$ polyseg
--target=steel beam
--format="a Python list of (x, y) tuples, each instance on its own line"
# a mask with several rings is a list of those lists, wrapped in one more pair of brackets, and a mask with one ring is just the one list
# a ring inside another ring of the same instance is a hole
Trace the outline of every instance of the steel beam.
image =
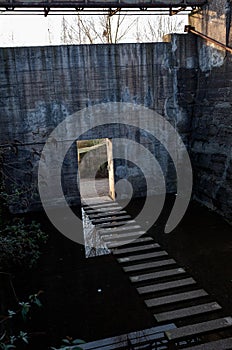
[(4, 13), (9, 12), (15, 13), (18, 11), (24, 11), (34, 13), (34, 11), (42, 11), (46, 17), (53, 10), (63, 9), (81, 12), (85, 10), (91, 10), (98, 9), (98, 11), (108, 9), (110, 15), (116, 14), (122, 9), (128, 9), (129, 11), (135, 9), (144, 11), (145, 10), (155, 10), (159, 12), (167, 10), (172, 15), (184, 10), (189, 9), (201, 8), (208, 1), (204, 0), (135, 0), (67, 0), (45, 0), (17, 0), (19, 1), (11, 0), (0, 0), (0, 11), (2, 8)]

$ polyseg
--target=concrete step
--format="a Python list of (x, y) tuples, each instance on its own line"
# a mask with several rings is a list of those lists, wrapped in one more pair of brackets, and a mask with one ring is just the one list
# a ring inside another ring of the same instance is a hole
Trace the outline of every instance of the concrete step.
[(194, 337), (194, 336), (198, 336), (210, 333), (227, 329), (232, 327), (232, 317), (223, 317), (225, 318), (221, 318), (195, 324), (189, 325), (171, 330), (165, 332), (166, 336), (168, 340), (173, 342), (177, 342)]
[(82, 205), (82, 208), (83, 206), (84, 210), (90, 208), (109, 208), (113, 206), (119, 206), (119, 203), (118, 203), (114, 201), (109, 201), (107, 202), (103, 201), (105, 202), (94, 203), (90, 203)]
[(145, 231), (134, 230), (131, 232), (126, 231), (122, 233), (121, 234), (112, 232), (104, 233), (101, 237), (106, 243), (109, 242), (115, 241), (123, 239), (125, 240), (132, 239), (134, 238), (135, 240), (146, 233)]
[(168, 260), (163, 260), (152, 262), (133, 265), (123, 267), (123, 270), (126, 272), (134, 272), (144, 270), (157, 268), (161, 268), (169, 265), (173, 265), (177, 263), (176, 262), (174, 259), (166, 259)]
[(169, 295), (161, 297), (149, 299), (145, 300), (146, 305), (149, 307), (158, 307), (185, 301), (192, 300), (205, 297), (208, 296), (208, 293), (202, 289), (199, 289), (197, 290)]
[(91, 220), (93, 225), (98, 225), (102, 223), (115, 223), (119, 221), (129, 219), (127, 220), (131, 219), (131, 216), (127, 215), (121, 215), (116, 216), (109, 216), (102, 218), (97, 219), (93, 219)]
[(157, 251), (159, 252), (155, 252), (143, 254), (133, 255), (125, 257), (119, 258), (116, 260), (120, 263), (125, 263), (142, 260), (153, 259), (159, 258), (162, 257), (166, 256), (169, 254), (165, 251)]
[(190, 285), (194, 285), (196, 282), (193, 278), (189, 277), (191, 278), (187, 278), (179, 280), (168, 282), (161, 283), (157, 284), (154, 284), (142, 287), (138, 287), (137, 290), (139, 294), (155, 293), (158, 292), (167, 290), (180, 288), (185, 287)]
[[(98, 232), (101, 236), (105, 235), (112, 234), (112, 235), (119, 232), (121, 233), (127, 231), (130, 231), (141, 230), (141, 227), (139, 225), (135, 225), (131, 224), (132, 225), (124, 225), (123, 227), (115, 228), (101, 229), (97, 228)], [(146, 232), (143, 231), (145, 235)], [(129, 234), (127, 232), (125, 233)]]
[(218, 303), (214, 302), (210, 302), (212, 303), (202, 304), (198, 305), (179, 309), (171, 311), (155, 314), (154, 315), (155, 318), (157, 322), (162, 322), (185, 318), (207, 313), (214, 312), (221, 309), (221, 307)]
[(135, 220), (125, 220), (127, 221), (122, 221), (118, 222), (116, 221), (109, 223), (104, 223), (96, 225), (97, 230), (98, 229), (105, 228), (113, 228), (119, 226), (126, 225), (135, 224)]
[(154, 249), (160, 248), (160, 245), (157, 243), (153, 243), (151, 244), (143, 245), (135, 247), (126, 248), (122, 248), (114, 249), (113, 252), (114, 255), (120, 255), (125, 254), (138, 252), (143, 251)]
[[(123, 236), (124, 239), (117, 242), (106, 242), (108, 248), (110, 249), (119, 248), (117, 247), (124, 245), (122, 246), (128, 245), (126, 246), (137, 245), (143, 243), (151, 242), (154, 240), (150, 237), (144, 237), (132, 239), (128, 239), (128, 237), (124, 235)], [(143, 232), (145, 231), (141, 231), (139, 232)]]
[(101, 213), (90, 215), (88, 215), (89, 219), (92, 220), (100, 218), (105, 218), (113, 216), (118, 216), (123, 214), (127, 214), (127, 212), (123, 210), (119, 210), (121, 211), (109, 211)]
[(180, 268), (177, 268), (173, 269), (167, 270), (155, 272), (135, 276), (133, 276), (129, 277), (132, 283), (136, 283), (141, 282), (152, 280), (157, 280), (161, 278), (165, 278), (175, 276), (177, 275), (186, 273), (186, 271), (184, 269)]
[[(109, 211), (110, 210), (105, 207), (101, 207), (103, 208), (98, 207), (100, 208), (92, 208), (94, 209), (87, 208), (83, 210), (85, 211), (87, 215), (91, 215), (99, 213), (108, 213)], [(114, 211), (118, 210), (118, 211), (122, 210), (122, 207), (117, 205), (114, 206), (110, 208), (111, 212), (113, 209)]]
[(182, 350), (231, 350), (232, 348), (232, 337), (231, 337), (229, 338), (228, 338), (217, 340), (202, 344), (188, 347), (189, 348), (182, 348)]

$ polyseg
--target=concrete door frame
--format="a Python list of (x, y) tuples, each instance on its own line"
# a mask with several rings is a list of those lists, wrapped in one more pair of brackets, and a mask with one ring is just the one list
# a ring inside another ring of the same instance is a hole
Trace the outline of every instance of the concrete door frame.
[[(114, 169), (113, 150), (113, 144), (112, 139), (106, 138), (105, 137), (106, 143), (107, 158), (106, 161), (107, 161), (108, 177), (109, 192), (108, 193), (109, 197), (113, 200), (115, 200), (115, 184)], [(78, 142), (81, 141), (88, 141), (97, 140), (98, 138), (89, 138), (85, 140), (77, 140), (76, 143), (77, 150), (78, 168), (78, 172), (77, 177), (78, 177), (77, 181), (79, 186), (80, 192), (80, 198), (81, 196), (81, 178), (79, 166), (80, 160), (80, 154), (78, 146)]]

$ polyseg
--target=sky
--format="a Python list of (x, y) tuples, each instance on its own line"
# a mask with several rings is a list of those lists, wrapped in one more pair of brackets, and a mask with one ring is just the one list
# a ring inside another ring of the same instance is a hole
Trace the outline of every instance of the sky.
[[(41, 15), (5, 15), (0, 15), (0, 47), (27, 46), (61, 45), (65, 43), (62, 40), (62, 22), (63, 16), (59, 15), (52, 15), (45, 17), (41, 14)], [(122, 42), (135, 42), (136, 40), (135, 29), (133, 29)], [(167, 20), (182, 21), (187, 22), (187, 15), (183, 16), (174, 16), (172, 17), (166, 16)], [(156, 16), (140, 16), (140, 25), (143, 26), (148, 19), (155, 21)], [(71, 24), (73, 24), (74, 16), (66, 15), (65, 20)], [(134, 16), (129, 16), (125, 22), (126, 25), (135, 18)], [(184, 24), (181, 24), (181, 28), (184, 28)]]
[(50, 16), (45, 17), (42, 15), (13, 15), (15, 16), (2, 15), (0, 18), (0, 46), (4, 47), (7, 46), (15, 46), (48, 45), (52, 44), (55, 45), (60, 44), (61, 24), (62, 16)]

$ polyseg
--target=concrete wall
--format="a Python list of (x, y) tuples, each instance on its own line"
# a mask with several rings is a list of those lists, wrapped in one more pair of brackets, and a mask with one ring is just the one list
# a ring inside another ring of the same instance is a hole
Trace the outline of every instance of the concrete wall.
[(79, 174), (81, 179), (91, 178), (95, 179), (94, 178), (96, 175), (96, 169), (99, 170), (98, 176), (101, 177), (107, 177), (108, 175), (107, 169), (105, 169), (104, 165), (107, 161), (107, 149), (106, 144), (101, 144), (101, 145), (95, 148), (89, 149), (79, 155), (80, 159), (78, 166), (79, 166)]
[(198, 10), (194, 13), (189, 16), (189, 23), (196, 28), (195, 29), (204, 34), (222, 43), (227, 45), (232, 46), (232, 32), (231, 28), (232, 18), (232, 4), (231, 0), (208, 0), (206, 5), (203, 6), (201, 10)]
[(230, 221), (232, 221), (232, 130), (232, 119), (231, 108), (232, 104), (231, 87), (231, 80), (232, 62), (231, 55), (225, 55), (225, 52), (214, 50), (216, 56), (220, 55), (223, 59), (214, 68), (205, 66), (205, 59), (202, 55), (202, 51), (208, 47), (199, 39), (198, 45), (199, 49), (199, 61), (198, 86), (194, 110), (194, 117), (192, 120), (192, 142), (191, 146), (192, 160), (195, 178), (194, 194), (195, 198), (204, 204), (218, 212)]
[[(0, 75), (1, 102), (0, 107), (1, 128), (0, 133), (1, 143), (7, 143), (11, 145), (5, 154), (5, 171), (10, 177), (9, 183), (16, 183), (12, 187), (23, 189), (16, 203), (11, 203), (14, 211), (32, 210), (39, 207), (39, 197), (37, 191), (37, 173), (41, 150), (51, 130), (69, 115), (85, 107), (92, 106), (102, 102), (129, 102), (151, 108), (161, 114), (175, 126), (191, 153), (191, 158), (194, 171), (194, 198), (220, 213), (228, 220), (232, 221), (232, 169), (231, 152), (232, 123), (231, 110), (232, 100), (231, 95), (232, 67), (231, 56), (223, 50), (219, 50), (192, 35), (181, 35), (167, 36), (164, 43), (50, 47), (30, 48), (0, 49), (1, 62)], [(144, 145), (155, 154), (166, 177), (167, 192), (173, 192), (176, 188), (176, 175), (170, 157), (162, 146), (150, 135), (125, 126), (117, 127), (109, 125), (103, 128), (96, 128), (83, 135), (83, 139), (126, 137)], [(64, 192), (70, 204), (79, 204), (79, 193), (76, 187), (77, 161), (76, 148), (74, 144), (65, 158), (62, 172)], [(134, 185), (134, 195), (141, 196), (146, 194), (146, 184), (138, 167), (124, 160), (117, 160), (115, 164), (115, 180), (126, 178)], [(217, 2), (211, 1), (203, 11), (211, 17), (214, 12), (216, 22), (224, 28), (216, 40), (225, 40), (226, 36), (224, 10), (215, 8)], [(210, 22), (205, 27), (207, 34), (214, 36)], [(88, 126), (94, 119), (94, 114), (89, 113)], [(195, 21), (200, 31), (201, 20)], [(145, 127), (143, 119), (141, 117), (141, 126)]]
[(195, 29), (204, 34), (209, 36), (222, 43), (225, 44), (230, 31), (230, 22), (231, 4), (230, 0), (208, 0), (207, 5), (203, 6), (201, 10), (198, 10), (189, 17), (189, 21), (191, 25), (195, 27)]
[[(197, 43), (198, 59), (198, 69), (196, 94), (194, 104), (194, 116), (192, 119), (191, 134), (191, 154), (194, 173), (194, 198), (224, 216), (228, 221), (232, 222), (232, 116), (231, 112), (232, 100), (231, 91), (232, 87), (231, 80), (232, 62), (231, 55), (224, 50), (198, 37)], [(231, 45), (231, 11), (232, 5), (231, 1), (223, 0), (210, 0), (200, 13), (190, 16), (190, 23), (199, 31), (224, 44)]]
[[(129, 102), (149, 107), (167, 118), (180, 131), (187, 144), (189, 135), (189, 120), (185, 110), (178, 105), (178, 75), (183, 73), (179, 69), (183, 64), (183, 70), (194, 71), (194, 58), (189, 58), (182, 57), (188, 49), (189, 43), (178, 36), (173, 43), (139, 44), (62, 46), (56, 47), (10, 48), (0, 49), (0, 58), (1, 62), (0, 75), (1, 104), (0, 109), (1, 126), (0, 135), (1, 143), (14, 144), (5, 156), (5, 173), (10, 172), (12, 188), (20, 188), (21, 193), (16, 203), (12, 203), (12, 211), (34, 210), (39, 204), (39, 198), (36, 185), (38, 164), (43, 146), (50, 132), (67, 116), (86, 107), (105, 102)], [(112, 127), (94, 129), (81, 138), (86, 139), (126, 137), (149, 146), (152, 152), (155, 153), (167, 178), (167, 189), (171, 192), (176, 190), (176, 178), (172, 163), (166, 151), (156, 140), (152, 139), (145, 133), (141, 134), (127, 127), (116, 128)], [(79, 194), (76, 188), (77, 158), (75, 144), (65, 158), (63, 169), (63, 186), (68, 202), (76, 205), (79, 201)], [(116, 180), (122, 177), (131, 177), (135, 187), (136, 196), (147, 194), (141, 185), (139, 169), (131, 163), (123, 164), (127, 170), (126, 174), (120, 171), (122, 164), (120, 160), (114, 164)], [(179, 50), (178, 40), (183, 40), (184, 50)], [(95, 116), (90, 114), (90, 127), (91, 119)], [(188, 91), (185, 85), (184, 91)]]

